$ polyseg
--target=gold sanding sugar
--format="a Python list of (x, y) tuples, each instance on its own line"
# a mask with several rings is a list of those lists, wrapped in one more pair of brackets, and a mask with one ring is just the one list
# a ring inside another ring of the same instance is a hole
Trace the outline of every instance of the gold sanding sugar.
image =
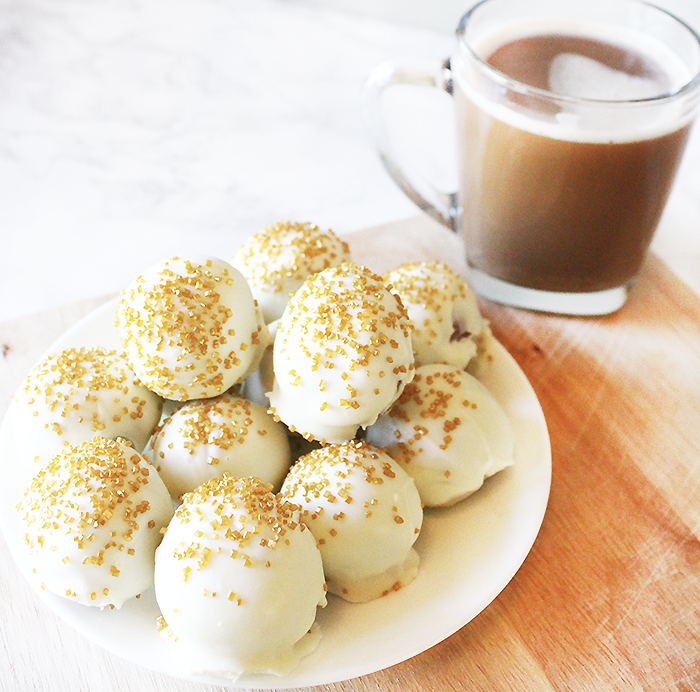
[[(114, 392), (114, 402), (119, 404), (112, 416), (113, 422), (119, 422), (123, 416), (134, 420), (142, 418), (147, 401), (130, 392), (130, 384), (139, 384), (130, 371), (127, 361), (115, 351), (101, 347), (68, 348), (49, 356), (35, 367), (27, 377), (21, 389), (25, 402), (36, 410), (43, 408), (56, 414), (59, 420), (68, 419), (70, 414), (79, 416), (86, 403), (97, 401), (97, 394), (104, 391)], [(105, 428), (105, 420), (101, 419), (97, 412), (93, 411), (90, 415), (93, 432), (99, 432)], [(60, 422), (46, 423), (60, 434), (64, 428)]]
[[(330, 444), (311, 452), (300, 458), (290, 470), (285, 481), (284, 496), (295, 497), (300, 490), (305, 497), (318, 499), (322, 497), (332, 504), (337, 501), (350, 504), (354, 501), (351, 482), (342, 482), (354, 471), (360, 471), (364, 482), (373, 485), (381, 485), (386, 478), (395, 479), (395, 473), (389, 463), (383, 461), (378, 450), (365, 441), (357, 441), (349, 443)], [(345, 516), (341, 511), (339, 517)]]
[(302, 223), (287, 221), (281, 221), (266, 227), (258, 233), (251, 236), (239, 252), (243, 273), (251, 284), (257, 286), (274, 286), (276, 291), (282, 291), (284, 279), (293, 279), (304, 280), (308, 274), (308, 269), (311, 265), (315, 272), (334, 266), (344, 257), (349, 257), (350, 251), (348, 244), (330, 230), (325, 231), (310, 223)]
[(467, 288), (463, 279), (442, 262), (436, 261), (408, 263), (384, 275), (384, 279), (390, 282), (391, 286), (408, 302), (439, 312), (440, 305), (452, 303), (459, 298), (465, 299), (467, 295)]
[(249, 306), (240, 304), (241, 318), (249, 308), (253, 317), (242, 320), (253, 327), (249, 333), (238, 335), (232, 325), (233, 309), (222, 296), (225, 287), (234, 286), (234, 275), (245, 281), (238, 271), (232, 273), (226, 263), (209, 259), (199, 262), (172, 257), (154, 270), (138, 277), (122, 294), (117, 313), (117, 323), (126, 352), (142, 379), (148, 386), (167, 398), (183, 401), (193, 398), (190, 388), (203, 388), (218, 393), (225, 391), (229, 371), (236, 371), (245, 359), (244, 351), (261, 343), (267, 330), (254, 316), (254, 302), (251, 294)]
[[(331, 268), (307, 281), (291, 300), (284, 326), (279, 333), (285, 343), (290, 332), (303, 336), (301, 352), (310, 363), (310, 368), (315, 371), (321, 368), (334, 370), (336, 357), (340, 357), (350, 370), (359, 367), (366, 367), (370, 360), (379, 354), (380, 347), (387, 345), (398, 350), (399, 344), (393, 337), (393, 332), (400, 332), (404, 338), (409, 338), (412, 327), (400, 298), (388, 291), (382, 278), (364, 267), (350, 263), (337, 268)], [(356, 392), (349, 386), (346, 407), (351, 407)], [(291, 371), (293, 384), (298, 375)], [(395, 368), (406, 372), (404, 364)], [(387, 363), (391, 366), (393, 358), (387, 357)]]
[[(32, 528), (33, 540), (25, 533), (25, 541), (31, 550), (37, 550), (49, 543), (54, 532), (61, 531), (73, 538), (77, 548), (86, 550), (87, 555), (82, 559), (83, 564), (103, 564), (106, 551), (113, 549), (129, 552), (128, 543), (138, 529), (143, 516), (150, 508), (149, 500), (133, 501), (132, 496), (149, 483), (152, 466), (125, 442), (96, 437), (76, 447), (68, 446), (42, 469), (33, 480), (23, 499), (17, 506), (21, 523)], [(111, 540), (102, 544), (95, 537), (95, 530), (107, 525), (115, 514), (120, 514), (119, 531), (111, 531)]]
[[(224, 552), (229, 558), (242, 560), (246, 566), (252, 566), (250, 555), (246, 551), (252, 542), (273, 551), (290, 530), (305, 530), (305, 526), (300, 524), (298, 515), (299, 507), (272, 493), (272, 485), (266, 484), (255, 478), (235, 478), (227, 472), (206, 482), (193, 491), (182, 496), (182, 502), (175, 515), (176, 520), (183, 524), (196, 521), (199, 528), (192, 532), (192, 541), (182, 542), (175, 548), (174, 556), (180, 560), (187, 558), (195, 560), (196, 569), (201, 570), (209, 564), (213, 548), (218, 552)], [(271, 532), (271, 536), (260, 538), (260, 527), (263, 523)], [(183, 578), (186, 582), (192, 568), (187, 566), (183, 568)], [(212, 539), (222, 539), (214, 546), (210, 547)]]

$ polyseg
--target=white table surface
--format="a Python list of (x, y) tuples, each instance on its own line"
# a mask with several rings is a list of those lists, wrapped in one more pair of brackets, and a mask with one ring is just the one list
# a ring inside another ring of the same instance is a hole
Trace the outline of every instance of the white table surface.
[[(416, 215), (417, 209), (395, 188), (376, 156), (361, 116), (360, 98), (369, 70), (381, 61), (397, 59), (439, 60), (451, 53), (457, 2), (414, 0), (401, 6), (392, 0), (367, 2), (326, 0), (309, 3), (298, 0), (148, 0), (85, 2), (78, 0), (0, 0), (0, 321), (91, 297), (116, 292), (149, 265), (173, 254), (199, 250), (228, 259), (242, 240), (265, 225), (281, 219), (308, 220), (343, 233)], [(689, 283), (700, 291), (700, 134), (696, 130), (653, 248)], [(450, 98), (419, 98), (401, 115), (419, 150), (450, 139)], [(675, 11), (700, 26), (699, 0), (664, 0)], [(451, 162), (448, 154), (431, 163), (445, 180), (451, 180)]]

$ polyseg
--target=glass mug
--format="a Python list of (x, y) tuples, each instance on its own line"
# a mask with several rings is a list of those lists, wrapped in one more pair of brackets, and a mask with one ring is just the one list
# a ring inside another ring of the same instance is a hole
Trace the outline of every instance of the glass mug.
[[(556, 0), (483, 0), (464, 15), (457, 29), (457, 46), (450, 60), (433, 70), (389, 65), (378, 66), (368, 81), (364, 104), (381, 158), (396, 183), (422, 210), (463, 235), (470, 272), (469, 282), (477, 293), (496, 302), (547, 312), (585, 315), (606, 314), (621, 308), (641, 267), (670, 192), (700, 100), (700, 38), (691, 28), (669, 13), (639, 0), (589, 0), (573, 3)], [(459, 181), (457, 193), (443, 194), (403, 170), (392, 147), (381, 110), (382, 92), (397, 83), (445, 88), (454, 97)]]

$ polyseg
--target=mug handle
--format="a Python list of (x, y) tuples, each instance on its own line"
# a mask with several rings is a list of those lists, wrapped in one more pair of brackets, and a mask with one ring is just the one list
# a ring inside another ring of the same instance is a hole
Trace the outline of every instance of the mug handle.
[(418, 191), (418, 187), (409, 177), (398, 163), (382, 114), (381, 99), (383, 92), (388, 88), (395, 85), (410, 85), (442, 89), (452, 95), (452, 76), (449, 58), (438, 67), (423, 68), (393, 65), (389, 63), (381, 64), (372, 71), (366, 84), (363, 100), (365, 119), (384, 167), (394, 181), (410, 200), (432, 217), (455, 232), (457, 228), (457, 193), (438, 190), (430, 181), (423, 179), (421, 187), (427, 191), (426, 195)]

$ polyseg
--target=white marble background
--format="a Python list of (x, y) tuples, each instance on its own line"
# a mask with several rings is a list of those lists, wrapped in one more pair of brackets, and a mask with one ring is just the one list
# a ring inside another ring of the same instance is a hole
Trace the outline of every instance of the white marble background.
[[(399, 59), (440, 60), (451, 52), (455, 1), (380, 2), (315, 0), (0, 0), (0, 320), (119, 290), (144, 268), (172, 254), (201, 251), (228, 259), (242, 239), (267, 224), (281, 219), (308, 220), (343, 233), (415, 215), (417, 209), (395, 188), (376, 157), (361, 116), (361, 92), (370, 69), (381, 61)], [(654, 246), (686, 280), (700, 289), (700, 134), (696, 132)], [(414, 99), (405, 111), (405, 129), (424, 153), (449, 140), (449, 96)], [(678, 12), (700, 27), (699, 0), (666, 0)], [(448, 156), (430, 162), (446, 181), (452, 174)]]

